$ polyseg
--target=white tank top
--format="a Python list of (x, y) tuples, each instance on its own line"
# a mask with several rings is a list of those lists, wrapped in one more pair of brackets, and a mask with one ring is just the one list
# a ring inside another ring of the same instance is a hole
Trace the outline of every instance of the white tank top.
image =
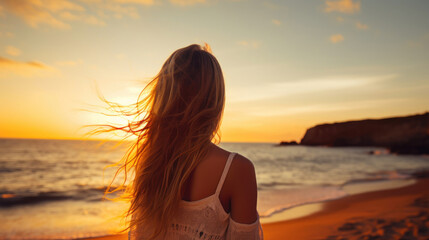
[[(195, 201), (189, 201), (181, 200), (179, 209), (168, 229), (166, 235), (156, 239), (181, 240), (223, 240), (227, 239), (238, 240), (256, 240), (263, 239), (263, 234), (258, 215), (255, 222), (251, 224), (244, 224), (236, 222), (231, 218), (229, 213), (226, 213), (219, 199), (219, 195), (231, 164), (236, 153), (231, 153), (228, 158), (221, 177), (214, 194), (205, 198)], [(146, 239), (144, 228), (140, 228), (135, 230), (131, 230), (128, 234), (128, 240), (141, 240)]]

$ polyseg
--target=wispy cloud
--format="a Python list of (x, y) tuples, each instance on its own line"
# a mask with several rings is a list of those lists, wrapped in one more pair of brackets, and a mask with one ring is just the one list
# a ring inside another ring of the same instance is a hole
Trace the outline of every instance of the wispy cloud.
[(35, 61), (24, 62), (20, 62), (5, 58), (1, 57), (0, 58), (0, 66), (4, 67), (17, 66), (23, 66), (34, 67), (42, 69), (46, 69), (49, 67), (42, 63)]
[(207, 1), (205, 0), (170, 0), (170, 3), (174, 5), (185, 6), (189, 6), (197, 4), (205, 3)]
[(337, 12), (350, 14), (361, 11), (360, 10), (360, 2), (353, 2), (353, 0), (342, 0), (332, 1), (329, 0), (325, 1), (325, 11), (328, 12)]
[(229, 97), (233, 102), (242, 102), (266, 99), (270, 99), (298, 94), (305, 94), (328, 91), (361, 87), (363, 87), (380, 82), (392, 79), (397, 76), (393, 74), (388, 75), (372, 76), (336, 76), (317, 79), (311, 79), (292, 82), (273, 83), (260, 85), (248, 86), (245, 88), (235, 89), (234, 95)]
[[(71, 29), (70, 22), (77, 21), (92, 25), (102, 26), (106, 24), (103, 18), (108, 18), (111, 14), (116, 18), (121, 18), (125, 15), (135, 18), (139, 17), (137, 9), (133, 5), (150, 5), (154, 4), (154, 0), (114, 0), (110, 1), (102, 0), (81, 0), (79, 4), (73, 1), (63, 0), (37, 0), (27, 1), (3, 0), (1, 3), (4, 10), (17, 16), (25, 21), (29, 25), (34, 28), (37, 28), (41, 26), (48, 26), (60, 29)], [(87, 10), (92, 10), (96, 15), (92, 14)]]
[(341, 34), (333, 34), (335, 35), (331, 35), (329, 39), (330, 39), (331, 42), (335, 44), (336, 43), (338, 43), (344, 41), (344, 36)]
[(84, 11), (85, 9), (81, 6), (75, 3), (66, 0), (46, 1), (48, 0), (32, 1), (25, 1), (7, 0), (3, 0), (2, 3), (3, 6), (7, 11), (12, 13), (23, 19), (26, 23), (35, 28), (43, 24), (49, 25), (49, 26), (61, 29), (65, 29), (70, 28), (70, 25), (59, 19), (56, 15), (61, 11), (69, 10), (76, 11)]
[(74, 66), (82, 64), (83, 62), (82, 60), (78, 60), (76, 61), (62, 61), (56, 62), (56, 65), (61, 66)]
[[(71, 29), (71, 22), (80, 22), (92, 25), (101, 26), (106, 25), (106, 20), (111, 18), (122, 19), (124, 16), (136, 19), (140, 18), (138, 8), (151, 6), (162, 2), (158, 0), (80, 0), (78, 1), (64, 0), (2, 0), (0, 4), (0, 15), (5, 15), (6, 12), (14, 14), (25, 21), (29, 25), (34, 28), (42, 26), (47, 26), (60, 29)], [(177, 6), (190, 6), (198, 4), (206, 3), (206, 0), (169, 0), (169, 4)]]
[(61, 19), (69, 21), (78, 21), (92, 25), (104, 26), (105, 24), (106, 23), (102, 20), (94, 16), (90, 15), (81, 14), (79, 15), (69, 12), (63, 12), (59, 15)]
[(368, 29), (368, 25), (360, 23), (361, 22), (356, 22), (356, 28), (363, 30), (364, 30)]
[(282, 22), (281, 21), (276, 19), (272, 19), (272, 23), (277, 26), (283, 25), (282, 24)]
[(102, 18), (109, 18), (112, 16), (117, 19), (121, 19), (125, 16), (135, 19), (141, 18), (138, 11), (137, 6), (150, 6), (156, 3), (152, 0), (116, 0), (110, 1), (100, 0), (96, 1), (92, 0), (80, 0), (87, 4), (89, 9), (97, 13), (98, 16)]
[(21, 50), (13, 46), (7, 46), (5, 50), (8, 55), (13, 56), (17, 56), (21, 55), (22, 51), (21, 53)]
[(130, 3), (144, 5), (152, 5), (154, 4), (154, 0), (114, 0), (114, 2), (121, 3)]
[(402, 103), (409, 100), (405, 98), (393, 98), (391, 99), (372, 99), (355, 101), (345, 102), (337, 102), (321, 104), (315, 104), (299, 106), (282, 106), (269, 108), (259, 108), (252, 111), (249, 111), (250, 115), (257, 116), (271, 117), (272, 116), (283, 116), (290, 115), (311, 113), (320, 112), (324, 112), (349, 111), (361, 109), (369, 109), (396, 103)]
[(2, 57), (0, 57), (0, 79), (2, 79), (7, 77), (11, 75), (16, 75), (28, 77), (31, 76), (37, 72), (44, 71), (53, 72), (57, 70), (54, 68), (43, 63), (36, 61), (21, 62)]
[(261, 43), (258, 41), (248, 41), (244, 40), (242, 41), (238, 41), (237, 44), (243, 47), (256, 49), (260, 47)]

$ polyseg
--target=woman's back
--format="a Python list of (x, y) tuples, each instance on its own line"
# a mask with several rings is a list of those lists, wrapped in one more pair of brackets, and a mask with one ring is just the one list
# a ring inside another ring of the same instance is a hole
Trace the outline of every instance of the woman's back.
[[(233, 216), (234, 220), (244, 223), (253, 223), (256, 219), (256, 214), (257, 189), (254, 168), (252, 163), (241, 155), (237, 155), (232, 163), (229, 171), (225, 178), (225, 182), (222, 187), (219, 195), (219, 199), (225, 211)], [(199, 163), (186, 182), (183, 189), (182, 199), (186, 201), (194, 201), (199, 200), (214, 194), (220, 180), (223, 171), (230, 153), (212, 144), (207, 156)], [(231, 212), (231, 204), (237, 205)]]
[[(262, 239), (262, 231), (256, 209), (256, 184), (253, 166), (251, 162), (245, 158), (234, 153), (230, 153), (214, 145), (212, 145), (206, 156), (196, 167), (183, 187), (182, 201), (176, 214), (173, 218), (165, 236), (159, 236), (159, 239)], [(141, 227), (136, 231), (132, 232), (129, 239), (145, 239), (145, 228)], [(243, 179), (239, 182), (246, 183), (240, 188), (247, 189), (246, 196), (236, 199), (238, 195), (234, 192), (242, 193), (246, 192), (235, 189), (238, 185), (236, 179)], [(233, 204), (240, 206), (236, 209), (231, 207)], [(244, 202), (237, 202), (242, 199)]]

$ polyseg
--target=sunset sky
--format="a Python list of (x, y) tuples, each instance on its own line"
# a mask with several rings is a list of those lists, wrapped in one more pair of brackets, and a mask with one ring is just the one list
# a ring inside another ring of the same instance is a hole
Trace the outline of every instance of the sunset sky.
[(80, 109), (96, 110), (104, 106), (97, 96), (97, 88), (109, 100), (123, 104), (135, 102), (145, 81), (156, 74), (167, 57), (175, 50), (193, 43), (209, 43), (223, 70), (226, 83), (227, 98), (222, 128), (222, 141), (261, 142), (277, 142), (283, 140), (300, 140), (308, 128), (318, 123), (407, 115), (429, 111), (429, 0), (328, 1), (316, 0), (274, 1), (252, 0), (4, 0), (0, 1), (0, 137), (35, 138), (81, 138), (85, 132), (83, 125), (119, 121)]

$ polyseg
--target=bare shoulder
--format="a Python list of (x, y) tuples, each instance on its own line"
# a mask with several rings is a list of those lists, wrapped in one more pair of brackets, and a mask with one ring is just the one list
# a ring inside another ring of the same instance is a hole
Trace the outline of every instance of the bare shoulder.
[(236, 175), (255, 175), (255, 169), (253, 164), (250, 160), (243, 156), (239, 154), (236, 154), (231, 165), (231, 171), (237, 172), (236, 173)]
[[(248, 159), (240, 154), (236, 154), (233, 159), (228, 174), (227, 181), (231, 183), (232, 186), (242, 185), (243, 182), (248, 182), (249, 179), (256, 182), (255, 177), (255, 169), (253, 163)], [(218, 159), (222, 158), (227, 159), (230, 154), (230, 152), (216, 145), (212, 144), (211, 149), (212, 156), (217, 157), (213, 159)]]
[(230, 169), (231, 185), (234, 186), (235, 190), (241, 192), (243, 188), (253, 192), (254, 189), (256, 193), (256, 182), (255, 169), (253, 164), (250, 160), (243, 156), (238, 153), (234, 158), (231, 165)]
[(232, 188), (231, 197), (231, 216), (236, 222), (249, 224), (255, 222), (257, 218), (257, 213), (256, 209), (257, 201), (257, 185), (254, 165), (250, 160), (245, 157), (241, 155), (237, 154), (232, 162), (230, 170), (230, 183)]

